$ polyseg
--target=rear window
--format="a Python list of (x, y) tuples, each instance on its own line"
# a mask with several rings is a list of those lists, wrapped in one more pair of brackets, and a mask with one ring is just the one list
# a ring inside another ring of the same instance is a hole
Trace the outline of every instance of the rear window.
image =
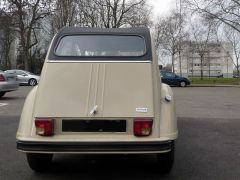
[(134, 35), (76, 35), (72, 36), (64, 36), (60, 41), (55, 51), (56, 56), (64, 56), (85, 57), (134, 57), (143, 56), (146, 52), (146, 47), (144, 38)]

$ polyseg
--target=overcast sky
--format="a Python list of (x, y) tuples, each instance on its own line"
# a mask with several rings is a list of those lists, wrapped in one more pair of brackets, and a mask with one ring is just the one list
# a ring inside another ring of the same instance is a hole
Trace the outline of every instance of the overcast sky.
[(168, 13), (170, 10), (171, 9), (175, 7), (175, 0), (148, 0), (148, 3), (153, 6), (153, 13), (155, 17), (159, 15), (163, 15)]

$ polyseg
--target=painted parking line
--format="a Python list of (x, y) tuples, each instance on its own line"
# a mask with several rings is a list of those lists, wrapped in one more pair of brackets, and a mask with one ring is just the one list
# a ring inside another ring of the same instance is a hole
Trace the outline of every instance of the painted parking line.
[(7, 106), (9, 104), (7, 103), (0, 103), (0, 107), (3, 106)]

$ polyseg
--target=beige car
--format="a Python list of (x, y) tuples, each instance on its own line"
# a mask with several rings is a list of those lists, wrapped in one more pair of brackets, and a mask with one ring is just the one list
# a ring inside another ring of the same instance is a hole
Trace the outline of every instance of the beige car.
[(157, 154), (156, 166), (162, 172), (169, 172), (172, 168), (174, 157), (174, 142), (178, 135), (175, 111), (175, 105), (173, 93), (169, 86), (161, 83), (160, 75), (152, 38), (149, 29), (143, 28), (103, 29), (81, 28), (73, 28), (69, 27), (61, 30), (54, 38), (50, 46), (41, 75), (41, 80), (38, 86), (34, 87), (27, 97), (22, 113), (17, 134), (17, 149), (25, 153), (30, 167), (36, 171), (44, 171), (49, 169), (54, 154), (135, 154)]

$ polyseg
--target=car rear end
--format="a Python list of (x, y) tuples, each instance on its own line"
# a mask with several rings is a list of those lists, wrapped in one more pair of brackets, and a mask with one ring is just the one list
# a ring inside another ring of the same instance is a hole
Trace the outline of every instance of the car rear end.
[[(32, 144), (29, 144), (29, 151), (59, 152), (92, 153), (150, 153), (169, 150), (170, 141), (159, 137), (159, 118), (155, 116), (153, 93), (153, 87), (151, 63), (119, 63), (113, 62), (111, 63), (49, 63), (48, 66), (51, 70), (50, 72), (43, 72), (44, 74), (40, 84), (37, 90), (37, 96), (35, 104), (31, 135), (28, 140), (36, 141)], [(28, 148), (28, 143), (24, 144), (18, 143)], [(64, 68), (72, 70), (63, 72)]]
[[(41, 75), (41, 81), (38, 87), (33, 89), (26, 100), (17, 135), (17, 148), (29, 154), (40, 153), (54, 154), (57, 153), (76, 153), (87, 154), (92, 153), (97, 154), (102, 153), (106, 154), (147, 153), (162, 153), (171, 152), (173, 141), (177, 136), (177, 128), (175, 122), (175, 114), (170, 113), (175, 110), (166, 108), (174, 108), (167, 101), (161, 102), (162, 94), (165, 98), (165, 93), (161, 93), (161, 87), (159, 73), (157, 67), (157, 61), (152, 52), (151, 37), (148, 29), (136, 28), (135, 30), (117, 29), (116, 30), (82, 29), (80, 32), (75, 29), (67, 29), (56, 36), (52, 44)], [(165, 122), (164, 118), (172, 120)], [(172, 92), (166, 92), (170, 96)], [(30, 116), (27, 112), (33, 112)]]
[(0, 72), (0, 92), (3, 93), (4, 93), (17, 90), (19, 86), (19, 84), (17, 82), (17, 78), (16, 74), (12, 73), (8, 73), (1, 71)]

